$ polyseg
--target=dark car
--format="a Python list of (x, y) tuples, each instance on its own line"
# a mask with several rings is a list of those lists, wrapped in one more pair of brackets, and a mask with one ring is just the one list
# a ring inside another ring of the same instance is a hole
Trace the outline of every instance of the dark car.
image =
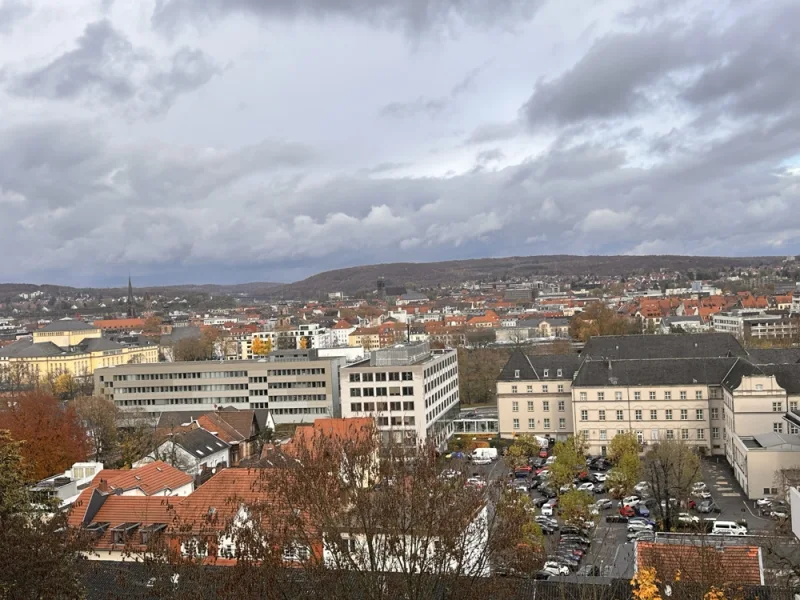
[(543, 570), (542, 570), (535, 572), (533, 575), (533, 579), (536, 580), (548, 580), (551, 576), (550, 572)]
[(605, 482), (597, 482), (594, 487), (593, 490), (595, 494), (602, 494), (606, 492), (606, 486)]
[(713, 500), (709, 499), (702, 500), (697, 506), (696, 510), (701, 513), (711, 513), (713, 512), (718, 513), (722, 512), (720, 508)]
[(578, 567), (580, 563), (580, 558), (571, 554), (571, 553), (563, 551), (557, 551), (554, 556), (571, 566), (572, 570)]
[(537, 479), (534, 479), (536, 480), (531, 481), (528, 487), (529, 490), (533, 490), (537, 489), (541, 485), (541, 481)]
[(542, 496), (534, 499), (532, 501), (533, 506), (539, 508), (549, 501), (547, 496)]
[(600, 576), (601, 570), (599, 566), (593, 565), (583, 565), (576, 573), (577, 576)]
[(543, 524), (540, 523), (539, 526), (541, 530), (544, 535), (551, 535), (557, 532), (557, 530), (549, 525)]

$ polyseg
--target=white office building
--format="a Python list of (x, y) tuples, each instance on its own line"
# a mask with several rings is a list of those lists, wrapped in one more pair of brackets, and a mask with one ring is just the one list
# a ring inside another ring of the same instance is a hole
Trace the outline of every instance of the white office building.
[(420, 342), (373, 351), (368, 359), (341, 368), (342, 417), (374, 416), (384, 441), (407, 445), (431, 441), (442, 450), (454, 430), (454, 421), (459, 415), (459, 384), (457, 354), (455, 349), (431, 350), (428, 342)]

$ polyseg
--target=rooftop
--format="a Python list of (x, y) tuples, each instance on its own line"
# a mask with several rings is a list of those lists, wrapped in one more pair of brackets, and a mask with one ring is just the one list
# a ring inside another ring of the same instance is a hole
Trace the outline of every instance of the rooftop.
[(43, 332), (61, 332), (84, 331), (97, 329), (97, 328), (83, 321), (72, 319), (60, 319), (62, 320), (53, 321), (37, 331)]
[(614, 360), (626, 360), (683, 357), (681, 358), (708, 358), (744, 356), (748, 354), (734, 336), (726, 333), (705, 333), (701, 334), (667, 335), (662, 336), (642, 335), (608, 336), (594, 336), (588, 340), (582, 352), (582, 356), (596, 358), (608, 358)]

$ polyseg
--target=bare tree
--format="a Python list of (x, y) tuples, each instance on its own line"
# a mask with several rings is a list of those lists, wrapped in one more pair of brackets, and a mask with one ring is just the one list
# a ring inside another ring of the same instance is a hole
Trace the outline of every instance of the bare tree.
[(656, 504), (656, 511), (663, 520), (665, 530), (670, 530), (679, 507), (679, 502), (689, 499), (693, 484), (701, 479), (701, 470), (700, 459), (695, 450), (681, 441), (664, 439), (652, 446), (645, 456), (643, 462), (642, 471), (651, 488)]
[(73, 401), (73, 406), (87, 431), (92, 445), (92, 454), (97, 461), (102, 462), (106, 460), (116, 452), (118, 441), (117, 418), (119, 410), (114, 403), (103, 397), (95, 396), (80, 396)]

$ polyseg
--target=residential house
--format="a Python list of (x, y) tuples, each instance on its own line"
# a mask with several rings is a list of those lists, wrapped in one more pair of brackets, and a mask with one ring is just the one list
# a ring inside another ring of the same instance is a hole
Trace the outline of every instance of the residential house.
[(500, 325), (500, 319), (496, 312), (492, 310), (486, 310), (483, 315), (477, 315), (469, 318), (466, 323), (467, 327), (474, 328), (498, 328)]
[(241, 461), (256, 455), (258, 448), (258, 438), (261, 430), (254, 410), (219, 410), (201, 415), (197, 418), (197, 422), (200, 427), (210, 432), (225, 442), (230, 445), (230, 466), (238, 466)]
[(190, 429), (167, 433), (163, 442), (153, 451), (135, 463), (133, 467), (139, 467), (146, 464), (160, 460), (168, 462), (183, 471), (191, 475), (199, 475), (204, 471), (210, 471), (219, 467), (226, 467), (230, 465), (230, 445), (208, 431), (198, 426), (194, 426)]
[(63, 473), (39, 481), (31, 490), (35, 493), (58, 499), (61, 508), (69, 507), (79, 496), (83, 490), (90, 486), (95, 475), (103, 470), (103, 464), (96, 462), (78, 462)]
[(162, 461), (154, 461), (132, 469), (118, 470), (104, 469), (98, 472), (91, 481), (90, 487), (104, 490), (117, 495), (128, 496), (188, 496), (194, 489), (194, 478), (183, 471)]

